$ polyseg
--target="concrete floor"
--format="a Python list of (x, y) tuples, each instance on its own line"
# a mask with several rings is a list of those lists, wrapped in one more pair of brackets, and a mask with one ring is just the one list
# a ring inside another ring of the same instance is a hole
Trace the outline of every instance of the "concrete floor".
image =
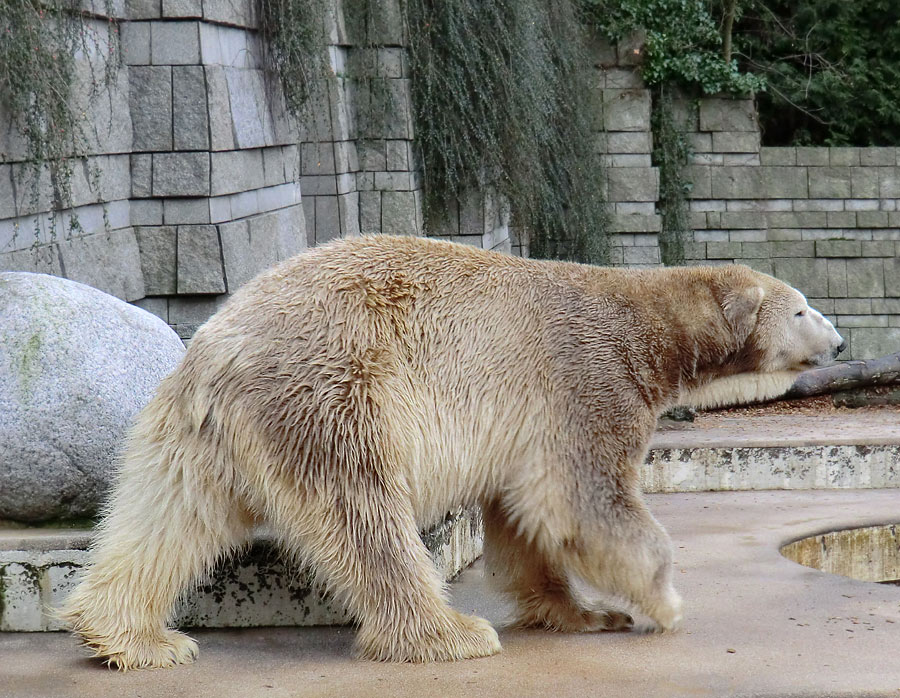
[(655, 433), (650, 445), (650, 449), (671, 448), (712, 448), (723, 447), (762, 448), (816, 446), (863, 445), (883, 446), (900, 444), (900, 409), (861, 409), (857, 410), (841, 410), (831, 414), (781, 414), (761, 415), (708, 413), (700, 416), (696, 422), (669, 422)]
[[(71, 638), (61, 633), (0, 633), (0, 698), (114, 697), (278, 698), (290, 696), (607, 696), (644, 698), (678, 696), (900, 696), (900, 587), (844, 579), (799, 566), (779, 556), (779, 545), (799, 537), (845, 527), (900, 522), (900, 491), (894, 490), (672, 494), (647, 496), (651, 507), (669, 531), (676, 547), (676, 583), (686, 602), (686, 619), (680, 631), (664, 635), (617, 633), (562, 635), (533, 631), (500, 631), (505, 652), (492, 658), (418, 667), (360, 662), (350, 657), (353, 632), (348, 628), (222, 630), (196, 631), (202, 652), (196, 664), (175, 669), (115, 674), (88, 659)], [(506, 606), (488, 592), (478, 565), (453, 584), (454, 606), (502, 622)]]

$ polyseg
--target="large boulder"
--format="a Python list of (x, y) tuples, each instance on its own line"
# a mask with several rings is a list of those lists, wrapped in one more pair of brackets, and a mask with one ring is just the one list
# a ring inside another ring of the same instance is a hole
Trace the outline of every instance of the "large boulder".
[(113, 465), (132, 417), (147, 403), (162, 378), (175, 367), (185, 349), (177, 334), (156, 316), (86, 285), (44, 274), (0, 273), (0, 518), (28, 522), (89, 517), (96, 513), (108, 486)]

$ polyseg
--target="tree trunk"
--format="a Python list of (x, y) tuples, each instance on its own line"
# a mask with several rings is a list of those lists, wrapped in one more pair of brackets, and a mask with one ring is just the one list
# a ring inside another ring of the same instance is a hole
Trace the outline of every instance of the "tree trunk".
[(792, 386), (781, 399), (791, 399), (807, 397), (867, 386), (895, 384), (900, 382), (900, 352), (875, 359), (850, 361), (823, 368), (813, 369), (800, 373)]
[(730, 63), (732, 51), (732, 38), (733, 24), (735, 17), (737, 0), (726, 0), (725, 5), (724, 12), (722, 33), (723, 43), (723, 57), (726, 63)]

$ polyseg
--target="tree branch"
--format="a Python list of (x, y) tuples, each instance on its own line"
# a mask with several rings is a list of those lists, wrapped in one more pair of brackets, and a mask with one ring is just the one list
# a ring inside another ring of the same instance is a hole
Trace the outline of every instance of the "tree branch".
[(900, 383), (900, 352), (879, 358), (861, 361), (848, 361), (832, 366), (804, 371), (796, 379), (793, 385), (781, 399), (789, 399), (807, 397), (862, 387)]

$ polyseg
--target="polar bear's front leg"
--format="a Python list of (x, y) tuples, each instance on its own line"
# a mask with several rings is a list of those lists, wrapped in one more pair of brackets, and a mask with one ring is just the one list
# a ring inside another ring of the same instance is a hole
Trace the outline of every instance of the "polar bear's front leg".
[(671, 542), (668, 535), (638, 497), (623, 495), (614, 508), (598, 514), (596, 521), (584, 526), (582, 538), (573, 547), (573, 552), (561, 551), (564, 566), (568, 572), (598, 590), (604, 595), (621, 601), (625, 606), (645, 614), (653, 623), (649, 630), (667, 631), (675, 629), (682, 619), (682, 600), (673, 585), (673, 556)]
[(355, 650), (360, 657), (380, 661), (413, 662), (449, 661), (493, 655), (501, 650), (497, 633), (485, 619), (458, 613), (448, 605), (441, 580), (419, 535), (409, 501), (384, 482), (370, 482), (364, 487), (358, 482), (344, 490), (337, 498), (337, 506), (317, 492), (304, 492), (297, 497), (297, 491), (270, 488), (272, 523), (289, 549), (311, 565), (336, 597), (346, 605), (359, 624)]
[(778, 371), (770, 373), (743, 373), (716, 379), (699, 387), (687, 390), (679, 397), (679, 404), (700, 409), (714, 409), (769, 401), (782, 396), (790, 389), (799, 373), (795, 371)]
[(499, 503), (488, 503), (483, 508), (485, 531), (485, 561), (493, 582), (516, 603), (517, 611), (512, 626), (535, 628), (564, 632), (593, 632), (607, 630), (624, 630), (633, 626), (633, 619), (627, 614), (614, 610), (589, 607), (574, 597), (564, 571), (552, 562), (539, 550), (536, 542), (526, 540), (510, 520)]

